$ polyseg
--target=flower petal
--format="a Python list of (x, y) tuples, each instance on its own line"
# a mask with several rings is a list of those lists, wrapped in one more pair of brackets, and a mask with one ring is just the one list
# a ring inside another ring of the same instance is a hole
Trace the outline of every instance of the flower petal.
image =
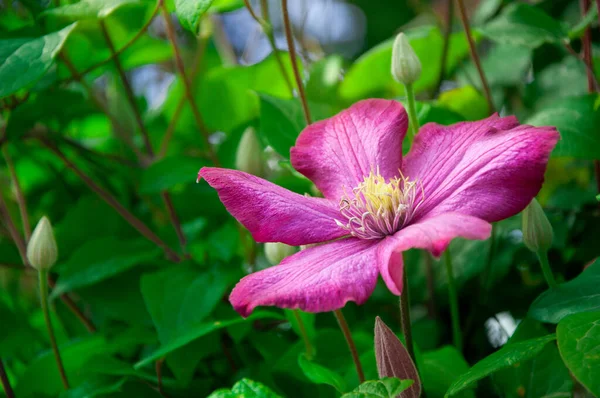
[(283, 260), (281, 264), (244, 277), (235, 287), (230, 296), (230, 301), (237, 312), (246, 318), (256, 306), (272, 305), (282, 308), (298, 308), (308, 312), (324, 312), (342, 308), (348, 300), (360, 304), (364, 303), (374, 290), (378, 275), (378, 270), (375, 264), (377, 242), (349, 238), (306, 249)]
[(314, 182), (327, 198), (337, 201), (342, 197), (344, 185), (349, 192), (372, 171), (376, 171), (378, 166), (382, 176), (389, 178), (397, 176), (402, 163), (402, 142), (408, 126), (408, 117), (403, 107), (399, 102), (387, 100), (372, 99), (358, 102), (346, 110), (329, 119), (312, 124), (305, 129), (297, 139), (296, 146), (291, 149), (291, 162), (294, 168)]
[(452, 239), (459, 237), (482, 240), (488, 238), (491, 233), (491, 224), (481, 219), (471, 216), (455, 213), (446, 213), (424, 219), (418, 223), (412, 224), (402, 229), (392, 236), (389, 236), (379, 244), (377, 252), (377, 262), (383, 279), (392, 293), (399, 295), (402, 290), (402, 277), (403, 267), (402, 252), (412, 248), (426, 249), (435, 256), (439, 256), (447, 247)]
[(227, 169), (204, 167), (199, 171), (199, 177), (204, 178), (218, 193), (221, 201), (230, 213), (251, 232), (254, 239), (258, 242), (282, 242), (293, 246), (322, 242), (338, 238), (348, 233), (338, 226), (334, 219), (341, 217), (336, 205), (326, 199), (306, 197), (285, 189), (263, 179), (240, 171)]
[(475, 216), (491, 222), (509, 217), (523, 210), (541, 188), (549, 155), (560, 136), (554, 127), (535, 127), (519, 124), (515, 117), (500, 118), (495, 115), (482, 121), (460, 123), (447, 127), (431, 123), (424, 126), (416, 137), (411, 149), (405, 158), (402, 172), (407, 176), (422, 183), (425, 199), (418, 209), (415, 220), (428, 214), (440, 214), (444, 212), (458, 212)]

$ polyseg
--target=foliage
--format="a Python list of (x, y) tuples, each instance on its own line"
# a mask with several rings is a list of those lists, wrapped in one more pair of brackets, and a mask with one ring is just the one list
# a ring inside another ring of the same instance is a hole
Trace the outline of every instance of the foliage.
[[(397, 397), (414, 383), (402, 377), (378, 379), (374, 345), (374, 322), (378, 315), (397, 333), (399, 320), (398, 301), (380, 281), (372, 297), (361, 307), (349, 302), (344, 310), (367, 381), (361, 384), (345, 340), (333, 315), (263, 307), (244, 320), (226, 300), (233, 286), (248, 273), (270, 266), (263, 249), (226, 211), (214, 190), (194, 179), (202, 166), (235, 167), (240, 137), (249, 126), (255, 129), (263, 152), (248, 155), (265, 158), (265, 179), (301, 194), (318, 195), (313, 185), (290, 166), (290, 149), (306, 125), (292, 66), (299, 68), (313, 122), (325, 119), (363, 98), (393, 98), (406, 103), (406, 91), (390, 74), (394, 34), (404, 32), (422, 65), (422, 75), (415, 83), (418, 122), (448, 124), (485, 118), (490, 112), (478, 70), (471, 60), (468, 41), (457, 12), (446, 37), (446, 1), (335, 1), (350, 7), (333, 18), (315, 18), (318, 0), (288, 0), (300, 59), (294, 66), (285, 47), (280, 1), (269, 1), (269, 14), (260, 13), (259, 1), (251, 2), (262, 24), (254, 23), (242, 0), (19, 0), (0, 3), (0, 363), (18, 398), (49, 397)], [(450, 247), (459, 295), (463, 350), (453, 347), (447, 272), (443, 264), (413, 249), (403, 255), (411, 293), (416, 364), (426, 397), (570, 397), (585, 391), (600, 396), (600, 297), (597, 286), (600, 281), (600, 217), (596, 177), (600, 170), (600, 100), (596, 81), (600, 76), (598, 11), (595, 5), (582, 14), (577, 0), (551, 1), (481, 0), (469, 13), (473, 37), (496, 110), (530, 125), (556, 125), (562, 137), (552, 155), (539, 200), (555, 231), (548, 258), (559, 287), (547, 289), (537, 258), (523, 246), (520, 215), (495, 223), (493, 239), (485, 241), (454, 240)], [(50, 275), (50, 317), (70, 387), (63, 388), (37, 294), (37, 275), (23, 255), (31, 228), (45, 215), (54, 226), (59, 258)], [(591, 69), (582, 60), (587, 27), (591, 29)], [(338, 38), (335, 27), (354, 16), (351, 28)], [(279, 51), (273, 52), (263, 31), (273, 35)]]

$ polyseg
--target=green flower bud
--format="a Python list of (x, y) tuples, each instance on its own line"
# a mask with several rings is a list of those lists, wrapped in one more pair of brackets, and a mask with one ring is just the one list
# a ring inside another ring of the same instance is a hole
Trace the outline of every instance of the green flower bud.
[(236, 169), (258, 176), (262, 176), (264, 172), (263, 151), (260, 143), (256, 135), (256, 133), (253, 127), (248, 127), (244, 132), (239, 143), (236, 154)]
[(32, 266), (38, 270), (46, 270), (51, 268), (56, 263), (58, 255), (58, 251), (56, 242), (51, 224), (47, 217), (44, 216), (38, 223), (31, 237), (27, 247), (27, 259)]
[(522, 221), (523, 239), (526, 246), (532, 251), (537, 253), (541, 251), (545, 252), (548, 251), (551, 246), (553, 238), (553, 230), (551, 225), (542, 208), (535, 198), (531, 202), (525, 209), (522, 214)]
[(284, 258), (289, 256), (295, 253), (295, 247), (291, 246), (281, 243), (265, 243), (264, 247), (265, 255), (268, 260), (271, 264), (279, 264)]
[(421, 74), (421, 64), (419, 59), (410, 44), (405, 34), (400, 32), (397, 36), (394, 42), (392, 52), (392, 61), (391, 72), (393, 77), (397, 82), (405, 84), (411, 84), (418, 80)]

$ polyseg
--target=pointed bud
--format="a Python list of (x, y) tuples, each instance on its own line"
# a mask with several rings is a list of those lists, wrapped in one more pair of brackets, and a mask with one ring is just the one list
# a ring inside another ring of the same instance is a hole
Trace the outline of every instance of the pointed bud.
[(400, 32), (397, 36), (394, 42), (392, 52), (392, 62), (391, 71), (392, 75), (397, 82), (405, 84), (411, 84), (418, 80), (421, 74), (421, 64), (419, 59), (410, 44), (405, 34)]
[(38, 223), (31, 237), (27, 247), (27, 259), (32, 266), (38, 270), (46, 270), (51, 268), (56, 262), (58, 255), (58, 251), (52, 227), (48, 218), (44, 216)]
[(274, 242), (268, 242), (270, 243), (265, 243), (264, 247), (265, 255), (269, 262), (274, 265), (279, 264), (284, 258), (289, 256), (295, 253), (295, 247), (287, 245), (282, 243)]
[(264, 165), (262, 153), (263, 152), (262, 147), (256, 135), (255, 129), (252, 127), (248, 127), (244, 132), (239, 143), (236, 154), (236, 159), (235, 164), (237, 169), (257, 176), (262, 176), (264, 171)]
[(553, 229), (550, 223), (538, 201), (534, 198), (531, 202), (525, 209), (522, 214), (522, 221), (523, 239), (526, 246), (532, 251), (537, 253), (541, 251), (547, 252), (551, 246), (553, 238)]
[(411, 387), (401, 393), (398, 397), (405, 398), (419, 398), (421, 393), (421, 384), (416, 367), (411, 358), (407, 350), (398, 338), (380, 318), (376, 316), (375, 327), (375, 351), (378, 373), (380, 378), (391, 377), (396, 377), (403, 380), (408, 379), (415, 381)]

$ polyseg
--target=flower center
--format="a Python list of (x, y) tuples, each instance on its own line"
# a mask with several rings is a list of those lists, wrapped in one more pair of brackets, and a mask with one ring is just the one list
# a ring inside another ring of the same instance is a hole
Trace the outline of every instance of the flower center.
[(379, 169), (376, 174), (372, 172), (356, 187), (352, 191), (353, 195), (349, 196), (345, 191), (340, 203), (340, 212), (347, 220), (347, 224), (336, 220), (339, 226), (349, 231), (350, 235), (363, 239), (380, 239), (388, 235), (392, 235), (403, 227), (409, 222), (416, 210), (423, 201), (424, 197), (422, 187), (418, 187), (417, 182), (411, 181), (400, 173), (401, 178), (394, 178), (386, 182), (384, 177), (379, 174)]

